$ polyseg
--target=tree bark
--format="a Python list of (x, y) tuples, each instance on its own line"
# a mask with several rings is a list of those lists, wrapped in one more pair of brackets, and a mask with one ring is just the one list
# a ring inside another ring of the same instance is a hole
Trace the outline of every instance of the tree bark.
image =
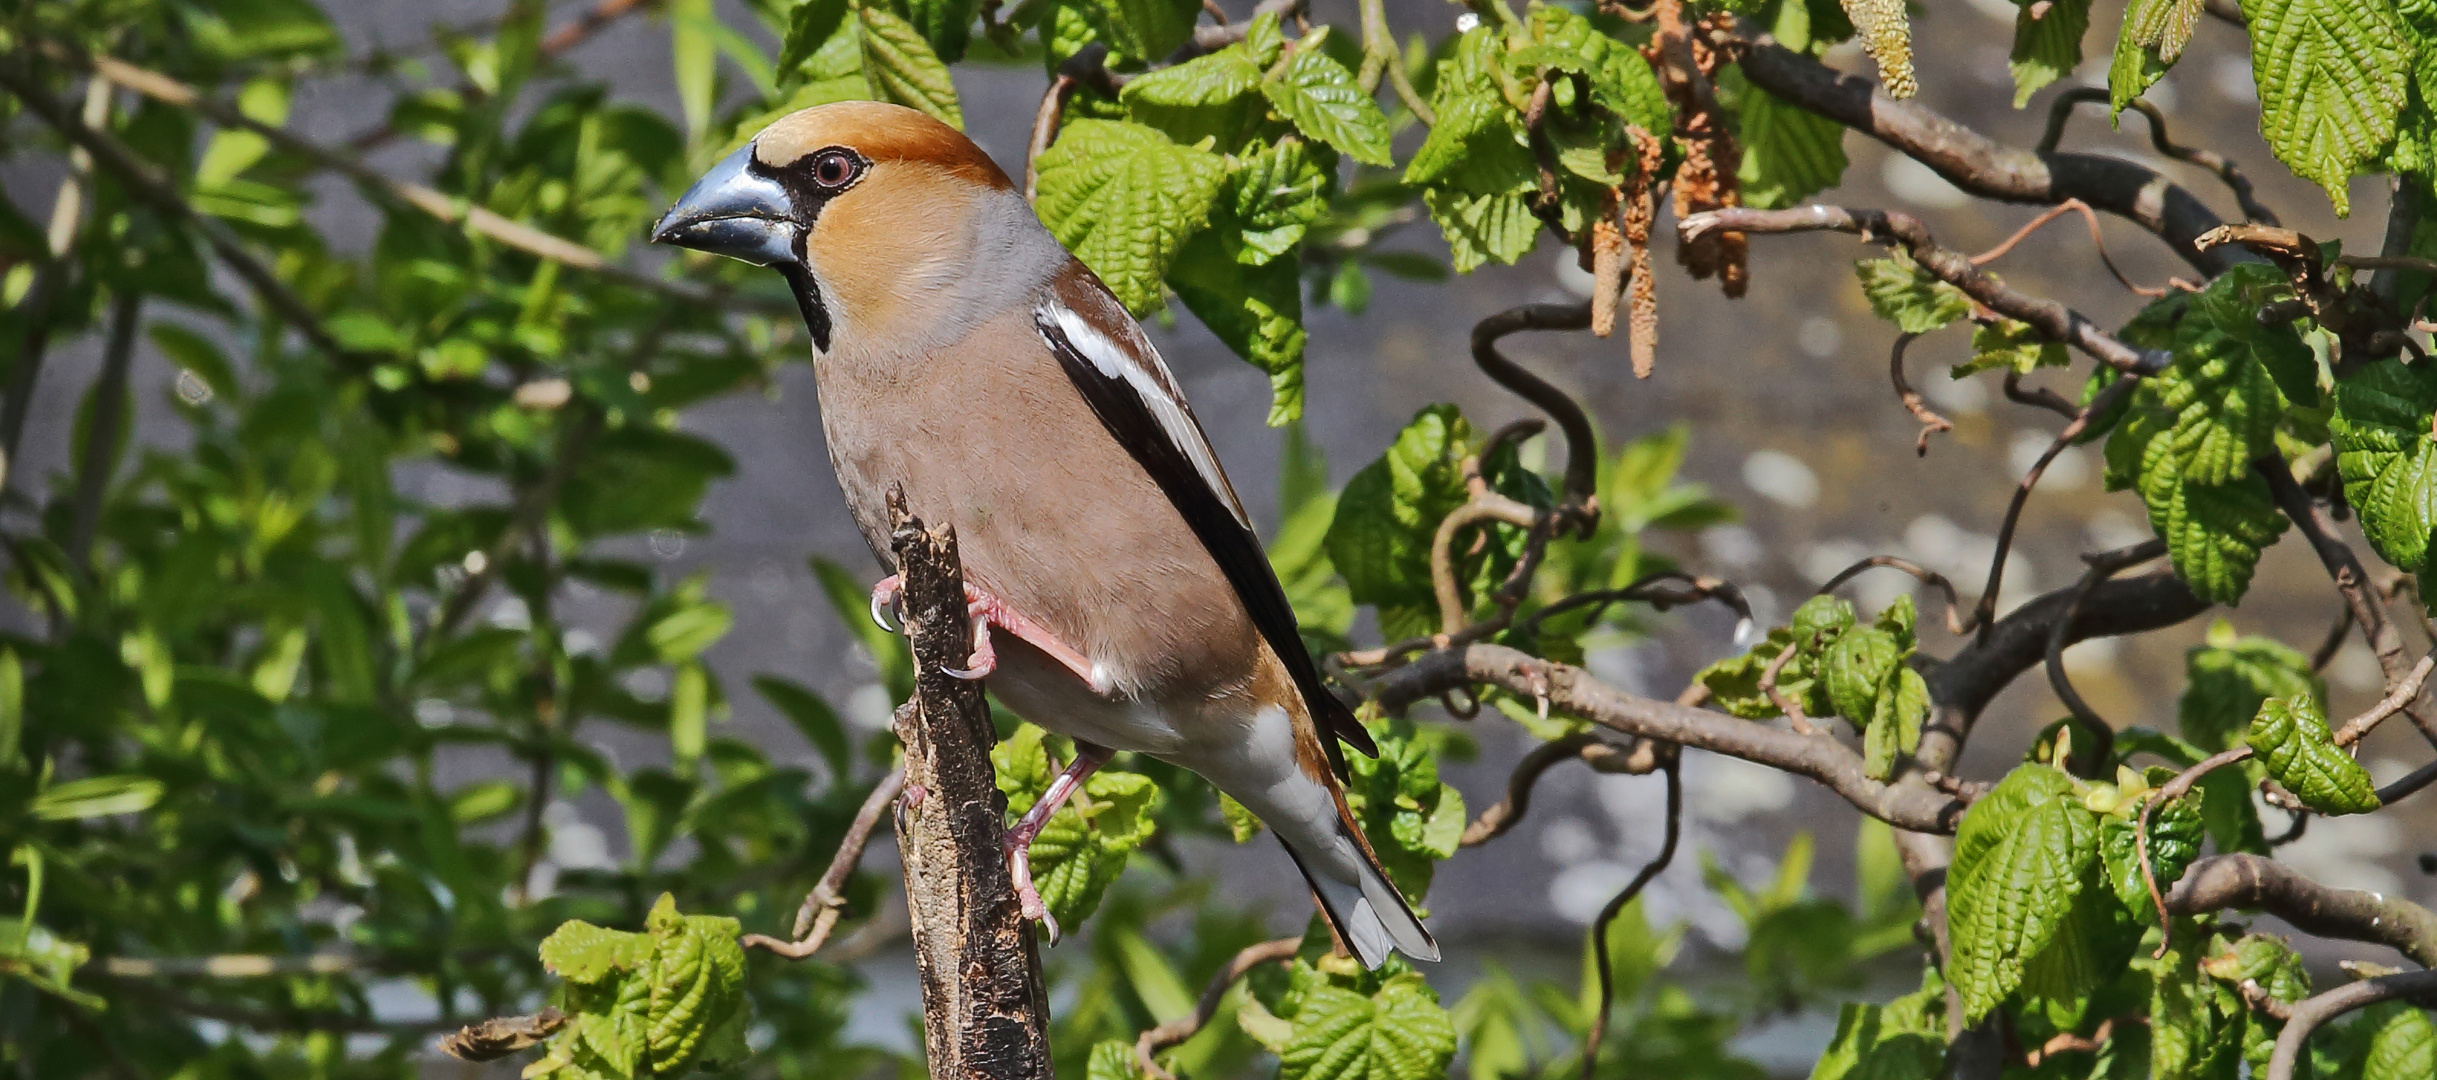
[(905, 792), (895, 821), (923, 1000), (929, 1071), (934, 1080), (1052, 1080), (1044, 984), (1033, 928), (1020, 917), (1004, 852), (1004, 796), (997, 790), (989, 754), (996, 737), (979, 681), (948, 677), (943, 669), (964, 667), (973, 642), (953, 529), (928, 527), (907, 512), (900, 492), (891, 491), (892, 548), (902, 583), (901, 609), (917, 672), (914, 698), (897, 711), (897, 728), (905, 748)]

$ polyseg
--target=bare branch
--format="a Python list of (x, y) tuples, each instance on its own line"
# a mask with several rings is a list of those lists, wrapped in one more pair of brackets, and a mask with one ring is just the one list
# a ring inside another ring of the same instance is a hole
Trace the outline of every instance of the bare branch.
[(2245, 257), (2232, 251), (2201, 252), (2193, 240), (2223, 222), (2201, 201), (2151, 168), (2100, 154), (2041, 153), (1998, 143), (1914, 101), (1888, 98), (1866, 77), (1841, 74), (1811, 58), (1765, 40), (1754, 40), (1742, 61), (1742, 69), (1755, 85), (1782, 99), (1869, 136), (1925, 164), (1953, 184), (1974, 195), (2009, 202), (2051, 205), (2072, 197), (2126, 219), (2159, 236), (2202, 273), (2213, 276)]
[[(2234, 162), (2222, 155), (2204, 148), (2186, 147), (2172, 142), (2167, 133), (2163, 111), (2146, 99), (2134, 98), (2126, 105), (2148, 119), (2152, 147), (2162, 155), (2208, 171), (2217, 176), (2233, 194), (2248, 220), (2272, 226), (2281, 224), (2277, 214), (2257, 200), (2250, 182)], [(2054, 153), (2071, 114), (2081, 104), (2111, 101), (2110, 92), (2107, 87), (2080, 87), (2066, 90), (2052, 102), (2046, 129), (2037, 150), (2044, 155)]]
[(2333, 742), (2338, 746), (2350, 746), (2366, 735), (2380, 723), (2416, 699), (2437, 661), (2437, 652), (2432, 652), (2421, 659), (2391, 690), (2383, 699), (2370, 709), (2342, 725), (2333, 735)]
[(2019, 482), (2003, 518), (1987, 577), (1969, 624), (1982, 630), (1982, 639), (1993, 622), (2012, 542), (2023, 510), (2032, 491), (2054, 460), (2086, 431), (2092, 421), (2112, 408), (2138, 385), (2138, 379), (2119, 378), (2101, 392), (2066, 425)]
[(2141, 286), (2131, 281), (2115, 263), (2106, 248), (2100, 226), (2094, 211), (2079, 199), (2068, 199), (2036, 216), (1995, 248), (1970, 258), (1974, 266), (1984, 265), (2001, 257), (2028, 236), (2068, 212), (2078, 212), (2084, 221), (2098, 257), (2121, 286), (2134, 294), (2153, 299), (2167, 295), (2169, 288)]
[(2095, 775), (2112, 755), (2114, 729), (2083, 700), (2071, 683), (2061, 660), (2071, 623), (2090, 593), (2101, 583), (2127, 568), (2165, 555), (2164, 542), (2154, 539), (2124, 549), (2084, 558), (2089, 568), (2071, 595), (2063, 615), (2051, 629), (2044, 656), (2046, 672), (2052, 687), (2076, 720), (2090, 731), (2094, 742), (2083, 759), (2089, 763), (2083, 775)]
[(2336, 1017), (2376, 1003), (2403, 998), (2416, 998), (2437, 1003), (2437, 971), (2423, 971), (2390, 974), (2360, 981), (2321, 993), (2292, 1006), (2284, 1027), (2276, 1039), (2266, 1073), (2267, 1080), (2291, 1080), (2314, 1030)]
[(1793, 730), (1802, 735), (1809, 736), (1818, 734), (1797, 702), (1785, 695), (1777, 685), (1784, 668), (1800, 650), (1810, 636), (1805, 638), (1789, 642), (1765, 667), (1758, 682), (1758, 690), (1784, 714)]
[(2276, 916), (2305, 932), (2321, 937), (2386, 945), (2425, 966), (2437, 966), (2437, 913), (2406, 900), (2366, 891), (2333, 888), (2308, 879), (2284, 864), (2259, 855), (2227, 853), (2195, 861), (2166, 897), (2167, 909), (2177, 916), (2201, 916), (2226, 908), (2257, 909)]
[(1560, 503), (1582, 511), (1584, 527), (1595, 521), (1597, 445), (1589, 420), (1579, 404), (1551, 384), (1506, 358), (1498, 349), (1498, 341), (1518, 331), (1557, 331), (1586, 329), (1590, 324), (1590, 306), (1587, 301), (1573, 304), (1525, 304), (1488, 316), (1475, 325), (1471, 336), (1472, 353), (1477, 366), (1493, 380), (1539, 407), (1558, 425), (1568, 448)]
[(2046, 409), (2070, 420), (2081, 415), (2078, 406), (2045, 387), (2025, 388), (2021, 381), (2022, 376), (2018, 371), (2008, 370), (2001, 383), (2003, 392), (2007, 399), (2016, 403)]
[(2426, 787), (2437, 781), (2437, 762), (2431, 762), (2375, 792), (2381, 806), (2390, 805)]
[(1907, 332), (1898, 335), (1892, 347), (1889, 364), (1889, 375), (1901, 403), (1923, 425), (1916, 440), (1916, 456), (1926, 457), (1930, 435), (1952, 431), (1953, 423), (1927, 406), (1923, 397), (1907, 380), (1904, 370), (1905, 355), (1911, 343), (1918, 339), (1919, 334)]
[(543, 57), (556, 57), (576, 47), (598, 31), (639, 9), (657, 4), (658, 0), (601, 0), (574, 21), (562, 26), (542, 39), (538, 46)]
[(904, 790), (906, 772), (901, 768), (893, 770), (875, 785), (850, 824), (831, 863), (800, 906), (792, 928), (792, 940), (782, 941), (762, 934), (743, 936), (742, 945), (763, 948), (792, 960), (800, 960), (817, 952), (826, 942), (846, 909), (844, 890), (862, 856), (881, 817)]
[(1205, 1027), (1215, 1015), (1229, 989), (1251, 971), (1266, 964), (1283, 962), (1293, 959), (1304, 941), (1300, 935), (1257, 943), (1238, 952), (1205, 986), (1191, 1014), (1144, 1031), (1138, 1038), (1135, 1048), (1136, 1064), (1145, 1075), (1162, 1080), (1176, 1080), (1175, 1076), (1156, 1061), (1155, 1056), (1159, 1051), (1181, 1044)]
[[(2355, 552), (2334, 534), (2334, 524), (2294, 478), (2288, 464), (2272, 454), (2254, 461), (2254, 467), (2266, 480), (2279, 507), (2311, 545), (2345, 601), (2377, 659), (2390, 690), (2405, 677), (2405, 653), (2401, 634), (2391, 620)], [(2437, 726), (2425, 714), (2427, 710), (2415, 704), (2404, 705), (2404, 711), (2432, 745), (2437, 745)]]
[(1609, 900), (1593, 923), (1590, 942), (1597, 972), (1598, 998), (1581, 1054), (1583, 1080), (1592, 1080), (1596, 1061), (1614, 1004), (1614, 977), (1607, 937), (1614, 919), (1673, 859), (1680, 839), (1682, 811), (1682, 778), (1679, 752), (1670, 752), (1660, 765), (1667, 783), (1666, 812), (1661, 850), (1623, 889)]
[(1825, 595), (1862, 573), (1875, 568), (1886, 568), (1899, 570), (1941, 593), (1945, 601), (1945, 622), (1949, 633), (1960, 635), (1968, 632), (1969, 626), (1959, 618), (1959, 597), (1952, 583), (1943, 575), (1900, 557), (1889, 555), (1878, 555), (1863, 559), (1837, 573), (1815, 591), (1815, 595)]
[(1541, 776), (1554, 765), (1581, 757), (1584, 750), (1600, 743), (1595, 735), (1584, 732), (1538, 744), (1520, 760), (1511, 774), (1505, 798), (1487, 808), (1466, 828), (1459, 842), (1462, 847), (1478, 846), (1504, 834), (1520, 822), (1528, 811), (1532, 792)]
[(1448, 690), (1486, 683), (1520, 694), (1546, 696), (1553, 709), (1623, 733), (1723, 754), (1815, 779), (1867, 813), (1905, 829), (1934, 833), (1950, 833), (1967, 803), (1922, 785), (1890, 785), (1868, 778), (1860, 756), (1835, 740), (1753, 723), (1724, 714), (1631, 695), (1603, 683), (1580, 668), (1535, 657), (1504, 645), (1477, 644), (1434, 651), (1383, 678), (1375, 687), (1375, 698), (1388, 713), (1399, 713), (1416, 702)]
[(1955, 286), (1987, 308), (2032, 326), (2048, 339), (2067, 343), (2123, 373), (2139, 375), (2162, 369), (2172, 358), (2165, 350), (2139, 350), (2105, 332), (2087, 318), (2059, 302), (2022, 293), (1979, 270), (1964, 254), (1939, 246), (1918, 218), (1901, 212), (1816, 205), (1784, 210), (1725, 209), (1696, 214), (1679, 221), (1678, 232), (1688, 238), (1713, 229), (1729, 229), (1751, 233), (1830, 231), (1852, 233), (1871, 241), (1905, 247), (1926, 272)]

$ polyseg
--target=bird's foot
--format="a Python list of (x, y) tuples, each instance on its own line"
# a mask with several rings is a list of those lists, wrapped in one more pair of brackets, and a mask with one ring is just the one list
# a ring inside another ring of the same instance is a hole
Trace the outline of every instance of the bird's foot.
[(1037, 649), (1074, 673), (1096, 694), (1107, 695), (1113, 688), (1113, 681), (1103, 669), (1033, 619), (991, 594), (968, 583), (965, 587), (969, 614), (974, 623), (974, 648), (964, 669), (947, 669), (946, 674), (963, 679), (981, 678), (995, 670), (996, 658), (991, 639), (991, 629), (1003, 630)]
[(1018, 846), (1015, 833), (1010, 833), (1007, 853), (1012, 885), (1019, 903), (1020, 916), (1025, 919), (1037, 921), (1042, 924), (1047, 943), (1053, 946), (1060, 940), (1061, 930), (1054, 916), (1049, 912), (1034, 883), (1029, 863), (1029, 840)]
[(892, 633), (900, 633), (900, 627), (892, 624), (888, 614), (895, 608), (901, 589), (901, 578), (897, 575), (891, 575), (875, 585), (871, 591), (869, 611), (872, 621), (883, 630)]

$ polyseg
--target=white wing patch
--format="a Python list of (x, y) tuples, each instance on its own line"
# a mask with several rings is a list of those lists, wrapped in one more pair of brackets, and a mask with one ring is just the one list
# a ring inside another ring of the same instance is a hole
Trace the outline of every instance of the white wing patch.
[(1130, 343), (1117, 341), (1052, 295), (1041, 302), (1040, 312), (1054, 320), (1072, 347), (1104, 377), (1124, 381), (1137, 393), (1171, 444), (1181, 451), (1213, 493), (1248, 531), (1253, 525), (1216, 460), (1214, 452), (1185, 403), (1171, 390), (1176, 383), (1153, 345), (1137, 337)]

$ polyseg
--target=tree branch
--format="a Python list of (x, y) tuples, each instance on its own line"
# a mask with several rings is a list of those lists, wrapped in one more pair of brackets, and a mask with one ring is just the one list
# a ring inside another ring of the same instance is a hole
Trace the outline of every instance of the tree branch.
[(2308, 879), (2286, 865), (2255, 854), (2225, 854), (2202, 859), (2194, 863), (2168, 893), (2165, 906), (2174, 915), (2201, 916), (2226, 908), (2258, 909), (2279, 917), (2304, 932), (2322, 937), (2387, 945), (2425, 967), (2437, 966), (2437, 913), (2406, 900), (2365, 891), (2333, 888)]
[(893, 770), (872, 789), (848, 828), (828, 868), (804, 900), (793, 923), (790, 940), (784, 941), (760, 934), (745, 935), (741, 940), (744, 946), (763, 948), (792, 960), (800, 960), (817, 952), (826, 942), (846, 909), (844, 890), (865, 851), (880, 818), (905, 789), (906, 777), (903, 767)]
[(2097, 209), (2116, 214), (2159, 236), (2196, 269), (2213, 276), (2244, 257), (2226, 250), (2200, 251), (2193, 241), (2222, 222), (2204, 203), (2154, 170), (2133, 162), (2098, 155), (2036, 152), (2002, 145), (1916, 102), (1895, 100), (1879, 93), (1872, 80), (1838, 73), (1814, 60), (1745, 31), (1750, 43), (1741, 65), (1752, 82), (1773, 95), (1871, 137), (1919, 161), (1966, 192), (1998, 201), (2050, 205), (2075, 197)]
[(1505, 357), (1497, 348), (1499, 340), (1518, 331), (1580, 330), (1590, 327), (1590, 304), (1586, 301), (1574, 304), (1526, 304), (1491, 315), (1475, 325), (1470, 339), (1475, 364), (1489, 377), (1546, 412), (1563, 433), (1567, 449), (1561, 503), (1595, 511), (1596, 475), (1596, 440), (1588, 418), (1579, 404), (1554, 386)]
[(1434, 651), (1383, 678), (1375, 687), (1376, 700), (1385, 711), (1398, 714), (1415, 702), (1482, 682), (1548, 699), (1554, 709), (1620, 732), (1728, 755), (1814, 779), (1873, 816), (1908, 830), (1951, 833), (1965, 806), (1964, 800), (1925, 787), (1897, 788), (1868, 778), (1860, 755), (1829, 738), (1802, 735), (1723, 714), (1631, 695), (1601, 682), (1580, 668), (1535, 657), (1504, 645), (1474, 644)]
[[(2272, 455), (2255, 460), (2254, 467), (2265, 479), (2279, 507), (2310, 544), (2348, 606), (2378, 662), (2390, 691), (2405, 677), (2406, 654), (2401, 635), (2351, 546), (2334, 536), (2334, 524), (2294, 478), (2289, 466), (2280, 458)], [(2437, 724), (2433, 724), (2417, 697), (2403, 707), (2406, 714), (2433, 746), (2437, 746)]]
[(2425, 1000), (2437, 999), (2437, 971), (2421, 971), (2386, 975), (2355, 982), (2312, 997), (2292, 1006), (2285, 1024), (2274, 1045), (2266, 1075), (2267, 1080), (2291, 1080), (2304, 1053), (2309, 1036), (2323, 1024), (2345, 1013), (2384, 1001), (2410, 997)]
[(2068, 344), (2125, 374), (2144, 375), (2161, 369), (2172, 359), (2169, 351), (2137, 349), (2108, 334), (2084, 316), (2061, 303), (2019, 292), (1978, 269), (1965, 254), (1938, 245), (1921, 220), (1903, 212), (1815, 205), (1785, 210), (1723, 209), (1691, 215), (1678, 222), (1679, 234), (1688, 239), (1718, 229), (1755, 233), (1834, 231), (1856, 234), (1870, 241), (1905, 247), (1924, 271), (1955, 286), (1985, 307), (2030, 325), (2048, 339)]
[[(2161, 155), (2204, 169), (2217, 176), (2231, 191), (2249, 221), (2273, 226), (2282, 224), (2277, 214), (2257, 200), (2251, 183), (2231, 159), (2208, 149), (2182, 146), (2169, 140), (2163, 110), (2148, 100), (2136, 97), (2126, 104), (2148, 120), (2152, 146)], [(2076, 87), (2061, 93), (2051, 104), (2047, 126), (2037, 150), (2042, 155), (2052, 155), (2060, 141), (2068, 118), (2080, 104), (2111, 101), (2108, 87)]]
[(1209, 1023), (1231, 987), (1251, 971), (1266, 964), (1291, 960), (1300, 949), (1304, 939), (1300, 935), (1261, 942), (1241, 950), (1207, 982), (1190, 1015), (1158, 1025), (1141, 1033), (1135, 1047), (1136, 1064), (1145, 1075), (1161, 1080), (1176, 1080), (1176, 1076), (1156, 1062), (1155, 1053), (1185, 1042)]

